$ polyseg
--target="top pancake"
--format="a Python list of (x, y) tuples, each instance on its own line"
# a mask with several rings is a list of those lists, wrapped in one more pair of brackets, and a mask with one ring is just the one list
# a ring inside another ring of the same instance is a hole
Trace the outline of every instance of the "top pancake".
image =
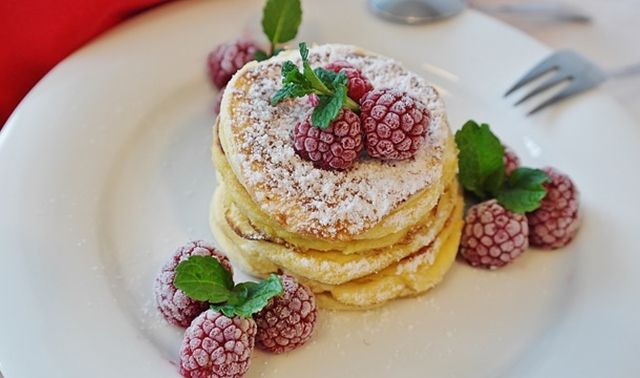
[(313, 68), (341, 59), (360, 69), (376, 88), (392, 88), (406, 92), (425, 103), (430, 113), (430, 124), (425, 144), (413, 158), (396, 162), (388, 162), (367, 158), (360, 159), (351, 169), (341, 172), (320, 170), (294, 153), (291, 133), (295, 124), (309, 115), (312, 110), (307, 98), (287, 100), (276, 106), (270, 106), (270, 99), (281, 86), (280, 70), (283, 61), (290, 60), (301, 66), (298, 51), (286, 51), (266, 61), (247, 63), (229, 82), (222, 101), (218, 122), (220, 142), (229, 163), (238, 180), (261, 210), (292, 232), (329, 240), (349, 240), (373, 227), (414, 195), (442, 185), (445, 146), (450, 135), (443, 103), (435, 89), (417, 75), (406, 70), (396, 61), (348, 45), (322, 45), (310, 49), (309, 60)]

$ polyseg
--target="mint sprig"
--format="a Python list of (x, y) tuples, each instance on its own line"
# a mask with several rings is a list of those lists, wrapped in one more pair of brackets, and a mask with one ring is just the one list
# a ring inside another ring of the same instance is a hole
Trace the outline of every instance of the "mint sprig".
[(174, 283), (176, 287), (184, 291), (190, 297), (195, 300), (217, 303), (226, 301), (229, 297), (230, 290), (233, 289), (234, 285), (231, 275), (216, 259), (210, 256), (193, 256), (178, 265), (176, 269), (176, 275), (174, 279)]
[(459, 179), (465, 189), (473, 193), (480, 198), (485, 198), (499, 189), (504, 179), (504, 148), (498, 138), (491, 132), (488, 124), (483, 124), (479, 125), (474, 121), (469, 120), (456, 134), (455, 138), (459, 151)]
[(543, 184), (551, 180), (543, 170), (521, 167), (513, 171), (505, 182), (503, 187), (496, 195), (498, 202), (512, 211), (522, 213), (533, 211), (539, 207), (542, 200), (545, 196), (547, 192)]
[(315, 108), (312, 114), (311, 121), (312, 119), (312, 124), (322, 129), (327, 128), (330, 123), (337, 117), (344, 104), (347, 97), (347, 79), (344, 73), (340, 72), (332, 83), (334, 90), (334, 94), (331, 96), (319, 96), (319, 103)]
[(282, 66), (281, 71), (283, 87), (273, 95), (271, 102), (274, 106), (286, 99), (305, 96), (313, 94), (318, 96), (319, 104), (314, 110), (312, 117), (313, 125), (322, 129), (326, 129), (339, 113), (343, 106), (355, 111), (359, 111), (359, 105), (353, 100), (347, 96), (347, 77), (343, 72), (337, 73), (321, 68), (312, 69), (308, 61), (309, 50), (303, 41), (298, 45), (303, 67), (302, 73), (292, 61), (286, 61)]
[(511, 211), (519, 213), (529, 212), (538, 208), (547, 191), (542, 184), (550, 180), (543, 170), (522, 167), (513, 171), (509, 177), (505, 176), (504, 153), (504, 148), (498, 138), (492, 133), (488, 124), (479, 124), (474, 121), (469, 121), (455, 134), (455, 140), (459, 150), (459, 179), (464, 189), (472, 193), (480, 199), (496, 198), (500, 204)]
[(211, 308), (222, 313), (226, 316), (231, 317), (235, 315), (248, 318), (265, 307), (268, 303), (270, 299), (283, 293), (283, 288), (280, 279), (272, 273), (268, 278), (258, 283), (252, 282), (246, 282), (236, 285), (232, 295), (227, 303), (221, 304), (212, 304)]
[(265, 307), (271, 298), (282, 295), (284, 289), (280, 280), (277, 276), (272, 274), (265, 280), (258, 282), (245, 282), (234, 285), (231, 274), (212, 256), (192, 256), (178, 265), (176, 269), (176, 275), (174, 279), (174, 285), (189, 297), (195, 300), (208, 302), (213, 310), (218, 311), (229, 317), (239, 316), (248, 318)]
[(260, 51), (256, 53), (256, 60), (263, 60), (278, 53), (278, 45), (282, 43), (287, 42), (295, 38), (302, 19), (302, 10), (300, 0), (267, 0), (263, 9), (262, 22), (263, 31), (270, 42), (270, 48), (268, 53)]

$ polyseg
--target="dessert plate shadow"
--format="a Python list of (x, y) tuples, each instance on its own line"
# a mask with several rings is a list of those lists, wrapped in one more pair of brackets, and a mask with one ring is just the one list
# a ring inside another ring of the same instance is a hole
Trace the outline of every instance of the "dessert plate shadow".
[[(0, 369), (5, 377), (81, 377), (89, 371), (96, 377), (131, 376), (177, 377), (175, 365), (182, 332), (164, 322), (155, 309), (152, 292), (154, 275), (174, 248), (191, 239), (212, 239), (208, 226), (208, 205), (216, 183), (210, 156), (213, 92), (203, 69), (206, 55), (216, 44), (243, 34), (259, 35), (261, 1), (182, 1), (159, 8), (121, 25), (65, 60), (41, 81), (22, 102), (0, 134)], [(435, 85), (444, 97), (453, 129), (470, 118), (485, 122), (531, 166), (552, 165), (570, 173), (582, 193), (584, 223), (575, 243), (557, 252), (528, 251), (516, 263), (497, 271), (477, 270), (458, 261), (443, 283), (430, 293), (367, 312), (321, 312), (317, 332), (308, 346), (280, 357), (256, 352), (247, 377), (316, 377), (339, 376), (370, 377), (443, 377), (640, 376), (635, 354), (640, 346), (639, 309), (640, 255), (636, 253), (639, 176), (633, 174), (640, 159), (640, 128), (611, 98), (596, 90), (528, 119), (525, 109), (515, 109), (501, 96), (512, 81), (550, 50), (517, 31), (472, 10), (445, 22), (412, 27), (387, 23), (368, 15), (365, 2), (303, 2), (304, 16), (299, 41), (351, 43), (397, 59)]]

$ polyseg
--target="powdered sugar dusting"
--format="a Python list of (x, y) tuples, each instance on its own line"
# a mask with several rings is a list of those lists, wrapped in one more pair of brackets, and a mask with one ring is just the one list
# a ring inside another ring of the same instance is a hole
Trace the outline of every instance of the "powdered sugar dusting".
[(315, 168), (295, 154), (291, 135), (292, 128), (312, 111), (311, 106), (306, 98), (286, 101), (274, 107), (270, 103), (271, 96), (280, 88), (280, 69), (282, 62), (288, 59), (300, 64), (297, 52), (287, 53), (263, 63), (248, 66), (237, 75), (251, 83), (247, 88), (233, 87), (230, 94), (237, 106), (229, 111), (233, 138), (238, 153), (227, 156), (240, 182), (247, 188), (263, 211), (295, 231), (327, 238), (344, 238), (364, 232), (377, 223), (413, 194), (438, 182), (443, 175), (442, 164), (445, 143), (449, 133), (443, 104), (436, 91), (417, 75), (406, 70), (395, 60), (365, 53), (356, 47), (343, 45), (325, 45), (311, 48), (310, 61), (313, 68), (334, 61), (343, 60), (360, 69), (376, 88), (389, 87), (404, 91), (426, 103), (431, 116), (431, 120), (426, 143), (417, 153), (414, 158), (398, 162), (384, 162), (364, 157), (351, 169), (344, 172), (326, 171)]

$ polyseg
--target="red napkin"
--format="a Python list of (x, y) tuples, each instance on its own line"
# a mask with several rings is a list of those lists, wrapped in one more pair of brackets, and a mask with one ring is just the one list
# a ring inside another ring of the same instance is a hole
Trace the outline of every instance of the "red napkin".
[(169, 0), (0, 0), (0, 128), (23, 97), (53, 66), (94, 37), (125, 19), (153, 6)]

